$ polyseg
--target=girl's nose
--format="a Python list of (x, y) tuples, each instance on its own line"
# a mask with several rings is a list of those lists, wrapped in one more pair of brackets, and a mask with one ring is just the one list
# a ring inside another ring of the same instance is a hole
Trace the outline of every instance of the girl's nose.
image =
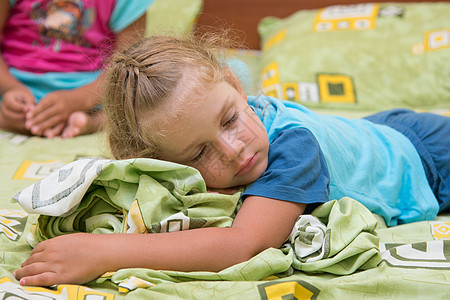
[(233, 138), (225, 138), (221, 137), (220, 142), (218, 146), (220, 154), (221, 160), (227, 163), (232, 161), (237, 158), (241, 154), (245, 147), (245, 144), (241, 141), (235, 137)]

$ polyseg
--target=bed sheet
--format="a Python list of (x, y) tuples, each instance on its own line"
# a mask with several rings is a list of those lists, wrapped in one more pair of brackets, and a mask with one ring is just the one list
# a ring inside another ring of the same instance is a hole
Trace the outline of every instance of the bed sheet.
[[(442, 214), (435, 221), (415, 223), (386, 228), (380, 218), (363, 210), (357, 214), (348, 212), (347, 216), (363, 215), (366, 224), (347, 238), (340, 238), (357, 227), (348, 219), (340, 223), (330, 220), (343, 220), (335, 217), (353, 206), (350, 198), (331, 203), (338, 210), (320, 206), (316, 214), (331, 232), (330, 250), (317, 260), (310, 262), (295, 260), (291, 248), (271, 249), (263, 252), (251, 260), (231, 267), (218, 273), (204, 272), (179, 272), (142, 269), (127, 269), (112, 273), (85, 285), (61, 285), (47, 288), (21, 287), (12, 275), (13, 270), (19, 267), (20, 263), (27, 258), (31, 250), (29, 234), (39, 221), (37, 214), (27, 214), (18, 203), (11, 199), (20, 191), (69, 163), (93, 160), (100, 158), (111, 159), (104, 137), (101, 133), (66, 140), (58, 139), (29, 138), (0, 131), (0, 229), (0, 248), (1, 252), (0, 271), (0, 295), (28, 299), (76, 299), (278, 299), (301, 299), (340, 299), (353, 298), (376, 299), (445, 299), (450, 293), (450, 215)], [(354, 248), (368, 250), (352, 256), (348, 250)], [(369, 234), (370, 239), (361, 239), (361, 233)]]

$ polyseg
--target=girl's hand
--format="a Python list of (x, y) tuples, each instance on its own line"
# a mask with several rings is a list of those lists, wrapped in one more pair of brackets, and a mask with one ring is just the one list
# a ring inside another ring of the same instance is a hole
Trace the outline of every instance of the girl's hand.
[(107, 249), (104, 239), (95, 234), (79, 233), (75, 233), (56, 237), (39, 243), (32, 251), (29, 258), (22, 264), (20, 269), (14, 271), (15, 278), (20, 281), (20, 285), (26, 285), (49, 286), (60, 283), (82, 284), (97, 278), (107, 271), (109, 271), (104, 259), (111, 249)]
[(58, 91), (52, 92), (43, 97), (35, 107), (26, 113), (26, 127), (34, 135), (51, 137), (60, 135), (71, 113), (73, 113), (76, 109), (74, 105), (78, 99), (71, 99), (71, 92), (62, 90)]
[(5, 123), (1, 127), (5, 128), (10, 129), (17, 132), (29, 134), (29, 133), (25, 126), (26, 116), (27, 111), (32, 109), (35, 104), (35, 98), (29, 90), (25, 88), (20, 88), (18, 89), (12, 89), (6, 92), (2, 96), (2, 100), (0, 103), (0, 119), (1, 123)]

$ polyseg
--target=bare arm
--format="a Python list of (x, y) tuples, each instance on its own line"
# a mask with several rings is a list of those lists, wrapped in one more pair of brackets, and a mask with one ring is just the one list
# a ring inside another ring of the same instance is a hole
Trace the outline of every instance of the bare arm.
[[(5, 62), (2, 55), (0, 53), (0, 95), (3, 95), (7, 91), (11, 89), (18, 88), (27, 88), (22, 85), (15, 77), (11, 75)], [(4, 27), (8, 18), (10, 7), (8, 0), (0, 0), (0, 37), (1, 37)], [(0, 41), (1, 44), (1, 38)]]
[(126, 268), (135, 267), (170, 270), (189, 271), (218, 271), (230, 266), (247, 260), (262, 251), (270, 247), (279, 248), (288, 236), (298, 216), (303, 213), (306, 205), (254, 196), (250, 196), (244, 202), (231, 228), (204, 228), (178, 232), (138, 235), (140, 234), (106, 234), (102, 235), (86, 234), (75, 234), (58, 237), (41, 243), (33, 251), (31, 256), (15, 274), (16, 278), (21, 279), (21, 284), (28, 285), (50, 285), (58, 283), (84, 283), (96, 278), (105, 272)]
[[(11, 130), (16, 132), (28, 134), (29, 133), (25, 126), (25, 116), (27, 107), (31, 107), (35, 104), (35, 99), (29, 89), (14, 77), (9, 71), (9, 69), (3, 58), (3, 56), (0, 52), (0, 97), (2, 98), (0, 104), (0, 128)], [(8, 0), (0, 0), (0, 43), (3, 30), (9, 16), (10, 5)]]

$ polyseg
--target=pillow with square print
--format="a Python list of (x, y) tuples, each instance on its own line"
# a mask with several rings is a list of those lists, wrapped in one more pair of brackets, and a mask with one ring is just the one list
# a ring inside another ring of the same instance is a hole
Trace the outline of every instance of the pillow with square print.
[(450, 107), (450, 17), (450, 3), (438, 2), (434, 3), (366, 3), (351, 5), (336, 5), (317, 10), (302, 10), (284, 19), (266, 17), (260, 23), (258, 28), (262, 41), (261, 70), (261, 87), (264, 93), (282, 99), (296, 101), (311, 107), (346, 109), (377, 110), (398, 107), (433, 109)]

